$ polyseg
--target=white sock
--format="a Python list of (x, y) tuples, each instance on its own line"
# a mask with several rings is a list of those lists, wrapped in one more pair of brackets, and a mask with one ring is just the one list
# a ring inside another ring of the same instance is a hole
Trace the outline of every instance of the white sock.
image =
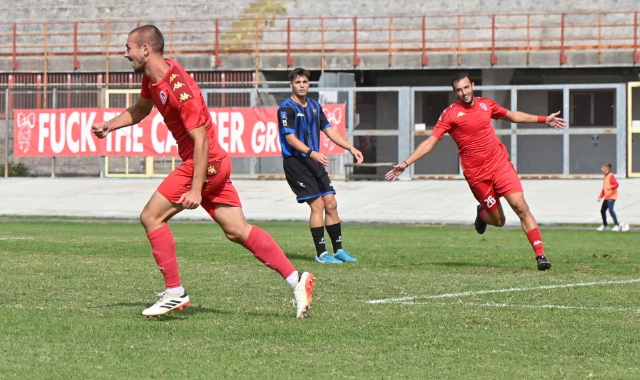
[(294, 290), (298, 283), (299, 279), (299, 274), (297, 270), (285, 279), (287, 283), (291, 288), (292, 292)]
[(178, 287), (165, 289), (165, 292), (171, 293), (171, 294), (180, 296), (184, 294), (184, 288), (181, 286)]

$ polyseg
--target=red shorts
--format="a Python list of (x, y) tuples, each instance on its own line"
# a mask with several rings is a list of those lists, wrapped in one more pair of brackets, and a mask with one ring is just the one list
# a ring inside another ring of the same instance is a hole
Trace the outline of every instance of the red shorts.
[(504, 196), (523, 191), (520, 179), (512, 163), (509, 161), (501, 167), (493, 171), (492, 175), (487, 178), (478, 180), (471, 179), (467, 179), (470, 188), (477, 200), (487, 212), (494, 212), (499, 206), (499, 198)]
[[(241, 203), (237, 192), (230, 179), (232, 167), (230, 157), (226, 156), (221, 159), (208, 162), (208, 166), (206, 182), (202, 190), (202, 200), (201, 205), (213, 219), (215, 215), (215, 204), (222, 204), (241, 207)], [(177, 203), (181, 196), (188, 191), (192, 182), (193, 174), (193, 160), (189, 160), (184, 162), (166, 177), (157, 190), (162, 195), (172, 203)]]

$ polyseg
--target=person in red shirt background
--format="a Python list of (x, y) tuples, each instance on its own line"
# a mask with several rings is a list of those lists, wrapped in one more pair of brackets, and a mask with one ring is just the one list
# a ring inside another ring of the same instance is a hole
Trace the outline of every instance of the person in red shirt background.
[(167, 221), (185, 209), (195, 209), (201, 205), (220, 226), (228, 239), (241, 245), (253, 253), (256, 258), (280, 274), (292, 289), (297, 318), (305, 318), (312, 299), (314, 276), (307, 272), (299, 273), (270, 235), (259, 227), (251, 225), (245, 220), (238, 194), (230, 179), (232, 165), (226, 151), (219, 145), (210, 114), (198, 85), (177, 61), (163, 58), (164, 40), (162, 33), (154, 25), (145, 25), (132, 30), (128, 37), (124, 57), (130, 61), (134, 72), (144, 73), (139, 100), (121, 114), (108, 121), (94, 124), (91, 131), (99, 138), (105, 138), (110, 132), (139, 123), (156, 107), (177, 143), (179, 155), (184, 162), (166, 177), (143, 209), (140, 220), (145, 229), (156, 262), (165, 279), (165, 291), (159, 294), (159, 301), (143, 311), (143, 315), (149, 317), (159, 316), (189, 306), (190, 300), (182, 285), (177, 261), (175, 240)]
[(618, 189), (619, 185), (614, 175), (611, 171), (612, 167), (611, 163), (607, 163), (601, 167), (601, 170), (604, 175), (603, 187), (597, 201), (599, 202), (603, 200), (601, 209), (601, 213), (603, 224), (595, 230), (602, 231), (608, 227), (606, 212), (608, 210), (613, 220), (614, 224), (610, 231), (621, 231), (621, 225), (618, 221), (617, 216), (614, 210), (615, 201), (618, 199)]
[(396, 180), (407, 167), (430, 152), (439, 140), (448, 132), (458, 146), (463, 172), (473, 194), (479, 203), (476, 214), (475, 228), (478, 233), (484, 234), (487, 224), (499, 227), (505, 225), (505, 217), (499, 197), (504, 197), (519, 218), (523, 229), (535, 252), (538, 270), (547, 270), (551, 268), (551, 264), (547, 259), (543, 250), (542, 239), (537, 223), (525, 200), (521, 183), (517, 173), (511, 162), (506, 148), (500, 141), (491, 123), (491, 119), (501, 119), (516, 123), (544, 123), (556, 129), (563, 129), (566, 125), (566, 121), (558, 116), (560, 111), (547, 116), (535, 116), (523, 112), (507, 110), (488, 98), (474, 97), (474, 85), (467, 72), (462, 72), (453, 77), (452, 86), (457, 101), (443, 111), (430, 137), (420, 144), (408, 158), (394, 167), (384, 176), (389, 180)]

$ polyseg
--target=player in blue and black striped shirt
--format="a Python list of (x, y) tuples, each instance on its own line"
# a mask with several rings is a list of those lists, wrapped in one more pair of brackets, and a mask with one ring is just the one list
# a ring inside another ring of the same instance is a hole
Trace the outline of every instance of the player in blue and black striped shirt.
[[(307, 98), (310, 72), (298, 67), (289, 74), (290, 84), (293, 94), (281, 104), (278, 110), (279, 130), (285, 176), (290, 187), (295, 194), (299, 203), (306, 202), (311, 207), (310, 227), (317, 253), (316, 261), (320, 263), (330, 263), (357, 262), (342, 247), (342, 235), (334, 189), (328, 174), (324, 167), (330, 165), (327, 156), (319, 152), (321, 132), (325, 133), (329, 139), (352, 154), (359, 165), (363, 160), (362, 153), (354, 147), (329, 124), (321, 106), (317, 101)], [(324, 231), (325, 225), (334, 249), (334, 255), (327, 253), (325, 246)]]

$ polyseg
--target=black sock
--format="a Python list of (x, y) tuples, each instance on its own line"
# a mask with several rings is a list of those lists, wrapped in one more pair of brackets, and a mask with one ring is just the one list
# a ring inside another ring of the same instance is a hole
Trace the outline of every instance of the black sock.
[(332, 225), (328, 225), (327, 224), (326, 229), (330, 237), (333, 247), (334, 251), (332, 252), (336, 253), (339, 249), (342, 249), (342, 245), (341, 224), (339, 223)]
[(313, 240), (316, 248), (318, 258), (322, 253), (326, 252), (326, 245), (324, 235), (324, 228), (322, 227), (313, 227), (315, 228), (310, 228)]

